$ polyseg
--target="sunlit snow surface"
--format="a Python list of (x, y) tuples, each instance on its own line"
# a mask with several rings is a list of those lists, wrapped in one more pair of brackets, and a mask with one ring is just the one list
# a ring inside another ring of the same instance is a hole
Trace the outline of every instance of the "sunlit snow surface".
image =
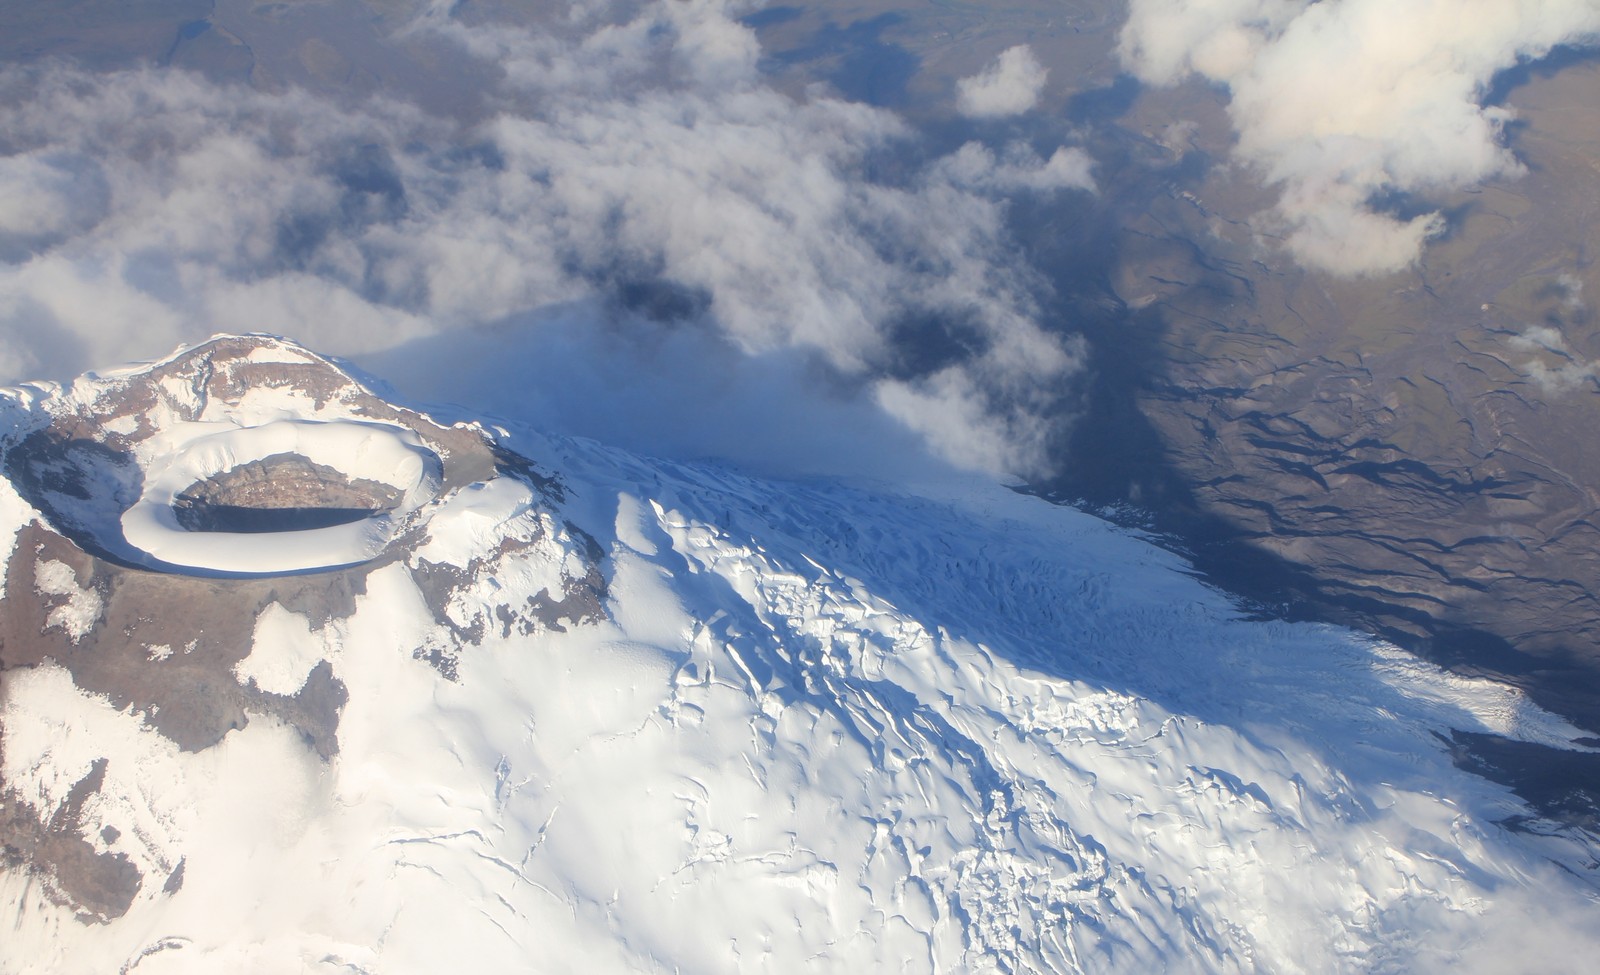
[[(400, 563), (375, 569), (353, 615), (317, 645), (348, 689), (336, 758), (324, 766), (293, 731), (261, 718), (204, 752), (187, 753), (47, 667), (9, 675), (2, 774), (25, 793), (58, 801), (97, 756), (109, 756), (105, 785), (83, 814), (186, 862), (183, 887), (168, 896), (153, 873), (125, 917), (91, 926), (48, 904), (20, 871), (0, 875), (0, 959), (14, 972), (327, 972), (1578, 971), (1595, 954), (1592, 857), (1575, 838), (1509, 833), (1493, 821), (1528, 811), (1500, 788), (1454, 769), (1434, 733), (1461, 727), (1562, 744), (1579, 733), (1497, 685), (1454, 678), (1345, 630), (1247, 620), (1173, 556), (1093, 518), (977, 482), (950, 481), (908, 492), (749, 480), (723, 470), (645, 461), (586, 442), (521, 438), (512, 445), (564, 477), (572, 518), (606, 549), (611, 621), (531, 637), (490, 633), (462, 656), (454, 684), (412, 653), (446, 637)], [(429, 557), (465, 562), (488, 551), (528, 499), (502, 478), (430, 525)], [(313, 635), (275, 610), (244, 668), (292, 686), (312, 661), (293, 641)], [(5, 486), (3, 536), (30, 515)], [(482, 578), (473, 592), (533, 587), (538, 578)]]

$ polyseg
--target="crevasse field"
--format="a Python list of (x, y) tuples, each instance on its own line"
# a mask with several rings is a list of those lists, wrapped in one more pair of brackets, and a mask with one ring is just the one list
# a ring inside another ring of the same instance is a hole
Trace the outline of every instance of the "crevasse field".
[[(8, 673), (0, 772), (11, 787), (51, 809), (104, 757), (105, 783), (82, 810), (87, 837), (110, 825), (147, 880), (124, 917), (84, 925), (22, 870), (0, 874), (1, 969), (13, 972), (1307, 972), (1583, 971), (1596, 948), (1594, 850), (1548, 823), (1514, 832), (1496, 823), (1529, 811), (1503, 788), (1456, 769), (1440, 736), (1461, 728), (1568, 747), (1581, 733), (1498, 685), (1461, 679), (1348, 630), (1252, 620), (1167, 551), (1093, 517), (957, 474), (908, 485), (755, 479), (720, 466), (656, 461), (583, 440), (498, 429), (497, 438), (561, 479), (560, 507), (505, 476), (434, 498), (424, 532), (398, 560), (374, 569), (352, 615), (320, 627), (275, 604), (257, 616), (252, 647), (235, 677), (289, 695), (325, 660), (347, 689), (335, 755), (325, 763), (291, 728), (262, 716), (207, 750), (188, 752), (50, 665)], [(607, 594), (602, 621), (527, 633), (491, 625), (467, 645), (430, 611), (406, 566), (423, 560), (473, 569), (448, 611), (461, 624), (553, 586), (583, 558), (576, 530), (600, 544)], [(238, 459), (253, 422), (353, 422), (282, 398), (256, 412), (244, 395)], [(0, 539), (38, 516), (8, 483), (0, 486)], [(459, 653), (452, 681), (416, 651), (448, 643)], [(499, 558), (502, 542), (543, 524), (542, 543)], [(26, 395), (86, 396), (92, 383)], [(181, 886), (160, 884), (181, 863)], [(211, 445), (234, 448), (215, 425)]]

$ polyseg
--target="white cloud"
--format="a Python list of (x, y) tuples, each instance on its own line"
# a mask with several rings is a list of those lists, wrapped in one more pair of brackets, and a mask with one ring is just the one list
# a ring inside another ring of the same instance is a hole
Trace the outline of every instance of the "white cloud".
[[(996, 160), (979, 147), (890, 184), (870, 176), (868, 160), (912, 138), (896, 115), (819, 94), (795, 99), (762, 83), (753, 33), (728, 15), (739, 6), (706, 1), (645, 4), (625, 23), (605, 23), (583, 8), (552, 32), (463, 24), (434, 9), (403, 36), (446, 39), (499, 73), (485, 121), (463, 125), (379, 98), (354, 108), (304, 92), (262, 93), (167, 70), (92, 76), (63, 69), (11, 69), (0, 76), (0, 139), (12, 153), (0, 167), (0, 200), (24, 192), (49, 205), (8, 203), (0, 218), (13, 250), (0, 265), (0, 360), (12, 377), (71, 374), (86, 367), (153, 355), (221, 329), (278, 331), (335, 354), (361, 356), (419, 341), (445, 330), (548, 320), (541, 308), (584, 308), (594, 315), (701, 319), (747, 358), (795, 351), (825, 364), (839, 386), (874, 402), (877, 383), (892, 382), (957, 399), (914, 423), (938, 451), (970, 458), (968, 423), (1019, 434), (987, 451), (995, 467), (1036, 469), (1059, 397), (1079, 368), (1080, 349), (1041, 327), (1033, 296), (1042, 287), (1007, 241), (1000, 190), (1088, 187), (1088, 158), (1071, 149), (1045, 160), (1013, 148)], [(99, 201), (63, 217), (61, 167), (68, 164), (104, 175)], [(906, 370), (907, 350), (958, 326), (963, 338), (952, 356)]]
[(1522, 167), (1501, 140), (1510, 111), (1481, 103), (1493, 75), (1526, 59), (1542, 57), (1555, 45), (1592, 42), (1600, 30), (1600, 4), (1585, 0), (1133, 0), (1119, 46), (1124, 63), (1145, 82), (1171, 85), (1193, 74), (1228, 87), (1233, 97), (1229, 112), (1240, 137), (1235, 152), (1283, 190), (1277, 213), (1290, 250), (1302, 263), (1343, 275), (1394, 271), (1417, 260), (1427, 240), (1444, 231), (1443, 217), (1433, 212), (1397, 217), (1376, 202), (1389, 193), (1427, 195), (1495, 178), (1520, 176)]
[(1583, 281), (1575, 274), (1569, 272), (1558, 275), (1557, 284), (1563, 293), (1562, 307), (1568, 314), (1575, 314), (1584, 310), (1583, 289)]
[(1177, 83), (1193, 72), (1211, 79), (1225, 81), (1245, 73), (1270, 34), (1278, 31), (1306, 6), (1305, 0), (1130, 0), (1128, 21), (1120, 35), (1120, 53), (1125, 64), (1147, 83), (1168, 85)]
[(1037, 443), (1041, 438), (1040, 419), (1025, 414), (1006, 418), (996, 416), (989, 410), (980, 391), (974, 388), (971, 379), (959, 370), (949, 369), (917, 382), (888, 381), (878, 385), (876, 392), (878, 402), (888, 414), (918, 433), (938, 438), (945, 456), (958, 466), (983, 470), (1005, 470), (1013, 459), (1011, 452), (1018, 443)]
[(107, 203), (106, 180), (91, 159), (59, 153), (37, 152), (0, 157), (0, 184), (8, 189), (0, 199), (0, 260), (12, 260), (93, 225), (102, 214)]
[(1572, 351), (1561, 332), (1555, 328), (1547, 326), (1531, 326), (1520, 334), (1510, 338), (1508, 344), (1514, 349), (1536, 355), (1518, 365), (1547, 395), (1554, 395), (1585, 387), (1594, 387), (1600, 375), (1600, 364), (1583, 358)]
[(1093, 161), (1082, 149), (1064, 147), (1056, 149), (1048, 160), (1042, 159), (1025, 143), (1017, 142), (1009, 144), (1000, 155), (979, 142), (969, 142), (937, 164), (939, 171), (957, 185), (1006, 193), (1025, 191), (1047, 193), (1062, 189), (1095, 190), (1092, 174)]
[(1034, 108), (1049, 74), (1027, 45), (1018, 45), (1004, 51), (993, 62), (977, 75), (962, 79), (958, 83), (957, 108), (963, 115), (979, 118), (1003, 117), (1022, 113)]

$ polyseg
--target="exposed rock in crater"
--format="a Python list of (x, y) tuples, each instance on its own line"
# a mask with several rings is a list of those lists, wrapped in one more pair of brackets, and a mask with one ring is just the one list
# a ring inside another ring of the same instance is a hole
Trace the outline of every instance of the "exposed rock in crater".
[(277, 532), (313, 529), (357, 521), (393, 510), (400, 503), (402, 492), (390, 485), (367, 479), (351, 479), (339, 471), (294, 454), (281, 454), (242, 465), (199, 482), (182, 492), (173, 505), (180, 526), (191, 532)]

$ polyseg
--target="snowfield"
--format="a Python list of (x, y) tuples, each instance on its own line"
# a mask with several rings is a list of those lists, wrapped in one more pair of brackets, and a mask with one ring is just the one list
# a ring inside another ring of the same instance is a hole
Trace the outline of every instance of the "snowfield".
[[(373, 568), (351, 616), (320, 628), (275, 603), (262, 613), (237, 679), (289, 695), (325, 660), (348, 691), (328, 763), (286, 724), (257, 718), (213, 747), (188, 753), (51, 664), (6, 674), (0, 771), (7, 785), (51, 808), (103, 757), (105, 784), (84, 806), (85, 835), (128, 854), (147, 878), (127, 914), (106, 924), (79, 922), (23, 870), (0, 871), (0, 970), (7, 972), (1085, 972), (1579, 972), (1599, 951), (1594, 850), (1580, 833), (1513, 832), (1496, 823), (1529, 811), (1503, 788), (1454, 768), (1438, 736), (1456, 727), (1570, 747), (1581, 733), (1498, 684), (1455, 677), (1349, 630), (1250, 620), (1167, 551), (1087, 515), (963, 476), (909, 488), (761, 481), (720, 468), (646, 460), (601, 445), (523, 432), (503, 442), (561, 477), (565, 507), (550, 511), (527, 487), (504, 476), (459, 492), (407, 558), (471, 573), (442, 623), (401, 559)], [(502, 558), (503, 542), (517, 526), (562, 521), (598, 543), (608, 593), (604, 621), (527, 631), (490, 625), (465, 641), (466, 623), (553, 588), (583, 555), (572, 531)], [(372, 437), (358, 474), (423, 491), (413, 445), (400, 436), (291, 424), (297, 450), (335, 452), (323, 435)], [(172, 482), (266, 449), (234, 435), (172, 440)], [(34, 513), (0, 485), (0, 536), (9, 539)], [(443, 645), (460, 653), (452, 681), (418, 651)]]

